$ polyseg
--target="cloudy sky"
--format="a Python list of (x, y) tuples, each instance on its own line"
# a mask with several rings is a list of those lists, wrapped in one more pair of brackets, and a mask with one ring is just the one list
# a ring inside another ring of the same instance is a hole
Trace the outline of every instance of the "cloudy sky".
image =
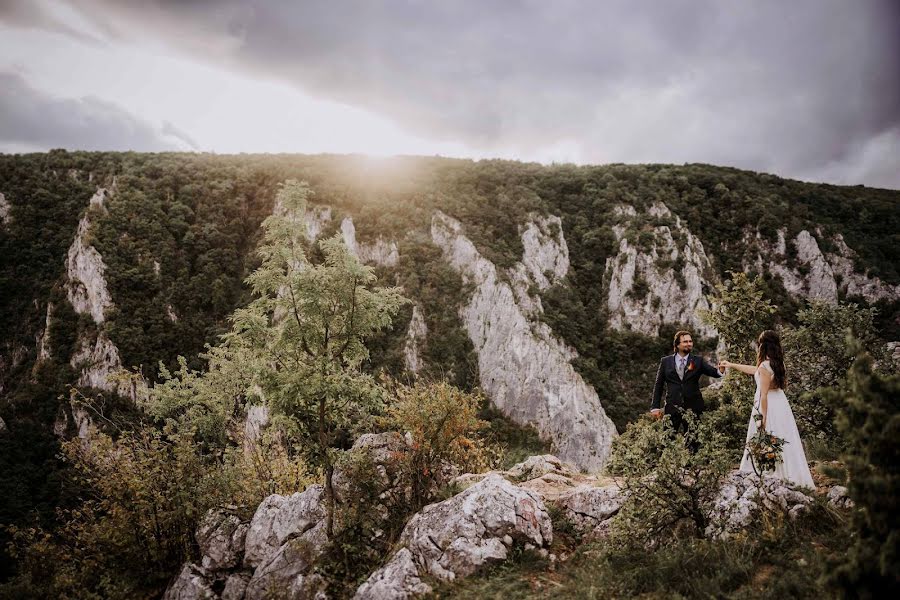
[(223, 0), (0, 0), (0, 152), (24, 152), (56, 148), (265, 152), (417, 154), (585, 163), (704, 162), (770, 172), (801, 179), (900, 189), (900, 2), (889, 0), (679, 0), (477, 0), (239, 1)]

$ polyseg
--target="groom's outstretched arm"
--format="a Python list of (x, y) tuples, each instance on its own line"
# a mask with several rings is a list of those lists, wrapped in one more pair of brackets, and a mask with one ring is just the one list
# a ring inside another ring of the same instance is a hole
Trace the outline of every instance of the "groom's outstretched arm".
[(701, 372), (709, 376), (718, 378), (722, 377), (725, 373), (720, 372), (718, 368), (712, 365), (705, 360), (701, 358)]
[(664, 364), (665, 358), (661, 359), (656, 378), (653, 394), (651, 405), (651, 411), (661, 409), (661, 403), (664, 384)]

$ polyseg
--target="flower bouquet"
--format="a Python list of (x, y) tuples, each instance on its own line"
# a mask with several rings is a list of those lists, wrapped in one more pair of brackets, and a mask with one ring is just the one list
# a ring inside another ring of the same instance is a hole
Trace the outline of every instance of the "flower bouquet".
[(757, 475), (770, 471), (774, 471), (782, 456), (785, 440), (766, 431), (762, 425), (762, 415), (758, 412), (754, 415), (757, 425), (757, 432), (747, 442), (746, 446), (752, 466)]

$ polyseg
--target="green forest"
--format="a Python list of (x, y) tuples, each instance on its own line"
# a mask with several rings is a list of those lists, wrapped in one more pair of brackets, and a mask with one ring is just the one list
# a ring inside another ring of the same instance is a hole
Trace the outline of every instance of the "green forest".
[[(720, 301), (708, 318), (722, 339), (697, 339), (699, 352), (709, 355), (722, 342), (734, 356), (748, 350), (740, 332), (776, 326), (796, 360), (822, 360), (814, 376), (796, 381), (797, 417), (819, 460), (842, 460), (829, 476), (845, 482), (856, 473), (855, 498), (868, 515), (836, 515), (779, 529), (757, 544), (743, 540), (747, 561), (787, 573), (788, 561), (766, 563), (771, 552), (800, 557), (790, 537), (851, 557), (827, 583), (827, 564), (817, 562), (780, 588), (760, 588), (729, 548), (710, 540), (674, 541), (652, 561), (630, 546), (618, 552), (582, 548), (558, 584), (586, 581), (614, 594), (665, 594), (638, 581), (634, 569), (673, 570), (686, 554), (704, 554), (755, 591), (846, 589), (885, 579), (867, 572), (867, 560), (896, 566), (896, 556), (871, 541), (894, 529), (880, 490), (897, 490), (898, 474), (885, 458), (896, 451), (896, 436), (872, 429), (880, 414), (896, 428), (896, 379), (884, 343), (900, 339), (900, 301), (869, 302), (842, 294), (836, 307), (792, 297), (771, 273), (743, 272), (748, 230), (773, 243), (781, 227), (789, 240), (803, 230), (814, 231), (823, 251), (838, 233), (857, 254), (856, 270), (900, 286), (900, 191), (798, 182), (767, 174), (701, 164), (580, 166), (420, 157), (377, 159), (360, 156), (54, 152), (0, 156), (0, 190), (11, 209), (0, 230), (0, 466), (0, 595), (73, 597), (73, 589), (90, 590), (83, 597), (156, 597), (180, 564), (197, 553), (192, 531), (205, 510), (226, 502), (252, 507), (270, 492), (290, 493), (318, 480), (329, 489), (331, 475), (355, 436), (370, 431), (422, 431), (429, 451), (403, 457), (398, 470), (416, 492), (413, 506), (393, 507), (384, 545), (362, 550), (375, 525), (330, 498), (328, 572), (336, 597), (351, 595), (359, 575), (347, 572), (348, 556), (373, 569), (414, 510), (448, 493), (436, 479), (420, 476), (442, 459), (469, 469), (487, 469), (549, 450), (533, 431), (508, 422), (480, 393), (477, 357), (457, 311), (471, 292), (430, 239), (431, 216), (438, 209), (459, 220), (481, 254), (500, 268), (510, 268), (522, 257), (521, 226), (533, 215), (559, 215), (572, 264), (566, 279), (540, 293), (546, 325), (579, 354), (572, 364), (596, 392), (622, 437), (640, 445), (653, 437), (644, 418), (659, 357), (671, 351), (672, 334), (685, 323), (665, 323), (654, 337), (608, 327), (606, 261), (618, 253), (615, 207), (626, 204), (641, 210), (661, 201), (701, 240), (722, 287), (708, 291)], [(101, 326), (121, 353), (122, 363), (155, 386), (145, 405), (75, 385), (78, 375), (69, 363), (78, 339), (99, 326), (69, 306), (64, 287), (66, 252), (98, 186), (115, 190), (103, 210), (93, 209), (90, 241), (103, 257), (113, 308)], [(239, 456), (238, 424), (252, 393), (240, 384), (249, 370), (259, 377), (285, 438), (266, 447), (266, 473)], [(320, 303), (341, 304), (350, 290), (369, 301), (346, 309), (358, 315), (343, 338), (323, 331), (260, 326), (276, 309), (317, 311)], [(529, 570), (547, 571), (547, 563), (522, 555), (511, 566), (490, 572), (480, 588), (444, 587), (440, 597), (510, 596), (523, 592)], [(396, 240), (401, 258), (396, 267), (366, 267), (351, 257), (335, 236), (342, 217), (352, 215), (359, 241)], [(315, 243), (306, 241), (297, 249), (272, 211), (279, 193), (297, 212), (328, 205), (333, 217)], [(746, 392), (729, 383), (709, 395), (717, 428), (739, 448), (747, 417), (740, 407)], [(90, 452), (71, 442), (73, 423), (61, 438), (53, 427), (74, 400), (97, 413), (101, 436)], [(414, 301), (420, 307), (429, 331), (417, 382), (405, 372), (402, 348)], [(165, 539), (122, 507), (136, 498), (164, 504)], [(267, 370), (285, 339), (289, 349), (311, 344), (289, 371)], [(678, 588), (680, 594), (728, 595), (734, 591), (710, 571), (701, 590)], [(351, 410), (331, 412), (296, 389), (318, 389), (318, 398), (347, 397)], [(448, 413), (449, 430), (431, 432), (421, 406)], [(39, 361), (37, 337), (44, 327), (48, 304), (53, 306), (53, 322), (44, 335), (52, 357)], [(34, 576), (47, 560), (67, 564), (42, 584)], [(288, 306), (279, 289), (316, 290)], [(283, 248), (290, 247), (307, 269), (294, 272)], [(628, 234), (639, 242), (657, 224), (649, 221)], [(129, 561), (148, 561), (146, 573), (128, 572)], [(363, 479), (367, 464), (345, 466)], [(739, 311), (754, 297), (759, 305), (747, 315)], [(103, 452), (121, 464), (104, 464)], [(124, 536), (126, 525), (141, 533)]]

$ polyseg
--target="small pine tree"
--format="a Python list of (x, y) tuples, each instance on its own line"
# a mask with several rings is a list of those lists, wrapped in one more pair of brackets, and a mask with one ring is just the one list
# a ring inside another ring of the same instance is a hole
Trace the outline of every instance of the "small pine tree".
[(846, 389), (835, 389), (826, 393), (824, 397), (834, 405), (837, 415), (837, 427), (847, 444), (844, 460), (847, 468), (849, 493), (857, 507), (852, 521), (857, 533), (856, 542), (848, 551), (842, 564), (831, 573), (829, 580), (844, 596), (861, 598), (892, 597), (900, 596), (900, 376), (873, 373), (873, 359), (862, 352), (858, 342), (852, 341), (848, 346), (857, 357), (848, 373)]

